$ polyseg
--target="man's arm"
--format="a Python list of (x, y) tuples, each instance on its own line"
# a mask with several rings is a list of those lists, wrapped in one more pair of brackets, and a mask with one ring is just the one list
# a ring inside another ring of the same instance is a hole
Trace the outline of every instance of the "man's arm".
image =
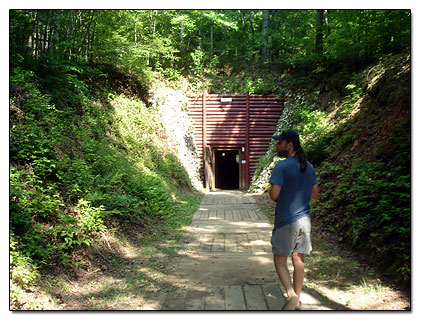
[(318, 184), (314, 184), (312, 188), (311, 199), (318, 199)]
[(276, 202), (278, 199), (280, 194), (281, 188), (281, 186), (274, 184), (273, 183), (269, 192), (269, 195), (272, 200)]

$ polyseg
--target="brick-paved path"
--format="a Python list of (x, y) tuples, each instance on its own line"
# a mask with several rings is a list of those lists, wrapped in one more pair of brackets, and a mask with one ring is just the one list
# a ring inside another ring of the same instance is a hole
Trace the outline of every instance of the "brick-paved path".
[[(178, 287), (178, 290), (167, 294), (156, 309), (163, 310), (280, 310), (285, 300), (283, 288), (278, 279), (273, 264), (270, 241), (272, 226), (257, 206), (253, 197), (238, 191), (209, 193), (205, 195), (199, 208), (194, 215), (192, 222), (180, 240), (177, 256), (169, 264), (168, 269), (170, 282)], [(331, 310), (326, 306), (322, 304), (322, 298), (311, 289), (304, 288), (301, 298), (302, 302), (302, 310)], [(292, 265), (288, 268), (292, 271)]]

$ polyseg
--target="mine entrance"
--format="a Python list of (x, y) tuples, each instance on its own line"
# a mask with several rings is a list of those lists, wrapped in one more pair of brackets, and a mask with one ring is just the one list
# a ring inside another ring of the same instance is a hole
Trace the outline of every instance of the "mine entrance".
[[(267, 153), (271, 138), (275, 131), (283, 109), (283, 98), (272, 95), (242, 94), (223, 95), (215, 94), (209, 94), (204, 89), (202, 96), (191, 97), (188, 104), (188, 115), (193, 123), (195, 143), (199, 158), (202, 162), (200, 169), (200, 173), (203, 179), (205, 189), (209, 191), (218, 188), (248, 189), (249, 185), (258, 166), (259, 158)], [(239, 167), (235, 165), (237, 152), (239, 157)]]
[(240, 166), (240, 150), (214, 150), (214, 165), (215, 187), (219, 189), (229, 190), (230, 189), (240, 189), (240, 175), (241, 171)]

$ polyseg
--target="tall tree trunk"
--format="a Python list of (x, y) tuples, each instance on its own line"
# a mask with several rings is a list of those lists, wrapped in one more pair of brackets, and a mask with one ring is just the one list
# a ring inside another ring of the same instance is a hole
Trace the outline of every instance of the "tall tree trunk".
[[(83, 40), (82, 45), (85, 46), (84, 52), (85, 60), (88, 60), (89, 41), (89, 37), (91, 29), (92, 24), (94, 19), (95, 14), (95, 10), (92, 10), (91, 15), (91, 16), (86, 32)], [(82, 53), (81, 54), (82, 56)]]
[(91, 56), (92, 59), (93, 57), (93, 47), (95, 39), (96, 26), (96, 22), (98, 21), (94, 20), (93, 28), (91, 33), (91, 37), (89, 45), (89, 51), (90, 49), (89, 53)]
[(331, 33), (330, 24), (329, 15), (330, 11), (328, 9), (325, 16), (324, 14), (324, 19), (326, 24), (327, 30), (327, 35), (328, 37)]
[(239, 13), (241, 18), (242, 24), (243, 30), (245, 26), (245, 20), (242, 10), (238, 10)]
[(138, 13), (139, 12), (135, 11), (134, 22), (134, 42), (136, 47), (138, 45), (137, 40), (137, 15)]
[(368, 39), (369, 27), (369, 10), (366, 9), (365, 12), (366, 16), (365, 18), (365, 22), (364, 41), (364, 57), (367, 58), (370, 56), (370, 51)]
[[(155, 38), (156, 26), (156, 19), (155, 14), (157, 14), (157, 11), (152, 11), (152, 12), (151, 16), (150, 14), (151, 24), (150, 28), (151, 27), (152, 40), (153, 42)], [(147, 65), (153, 64), (153, 60), (150, 61), (150, 52), (152, 51), (151, 44), (148, 50), (149, 50), (147, 54)]]
[(180, 31), (180, 55), (182, 58), (183, 54), (183, 50), (184, 46), (183, 42), (184, 38), (184, 33), (185, 27), (183, 21), (181, 22)]
[(316, 54), (320, 57), (324, 56), (323, 55), (323, 10), (317, 10), (316, 21), (316, 31), (315, 48)]
[(255, 33), (254, 28), (252, 20), (251, 11), (249, 13), (249, 19), (251, 31), (251, 32), (254, 39), (254, 35)]
[(212, 58), (213, 52), (213, 22), (212, 20), (210, 27), (210, 59)]
[(49, 9), (47, 12), (47, 18), (44, 29), (44, 33), (43, 48), (43, 52), (46, 52), (47, 48), (48, 28), (49, 30), (50, 16), (51, 12)]
[(53, 9), (51, 13), (51, 18), (50, 29), (48, 39), (48, 52), (51, 53), (54, 44), (53, 39), (53, 33), (55, 29), (56, 13)]
[(262, 60), (263, 62), (267, 61), (268, 57), (268, 44), (269, 24), (269, 10), (263, 10), (262, 27), (262, 43), (261, 52)]
[[(278, 10), (272, 10), (271, 13), (272, 20), (271, 21), (271, 27), (274, 32), (275, 30), (275, 33), (279, 34), (279, 29), (281, 25), (281, 12)], [(280, 54), (282, 47), (282, 46), (274, 46), (269, 49), (269, 58), (274, 61), (274, 58), (278, 58)], [(273, 34), (274, 33), (270, 34), (273, 35)]]
[(68, 41), (66, 47), (67, 47), (65, 52), (64, 53), (68, 55), (68, 58), (70, 61), (72, 52), (71, 47), (71, 37), (73, 21), (72, 18), (73, 10), (69, 10), (69, 22), (66, 27), (66, 40)]
[(350, 26), (349, 21), (348, 10), (344, 10), (345, 18), (346, 28), (351, 39), (352, 42), (354, 40), (353, 36)]
[(55, 53), (58, 48), (59, 41), (60, 25), (61, 11), (57, 11), (56, 15), (54, 15), (54, 18), (52, 22), (54, 25), (51, 32), (52, 32), (50, 39), (51, 44), (50, 47), (49, 51), (53, 53)]
[(39, 21), (40, 11), (39, 13), (37, 9), (36, 13), (35, 22), (35, 34), (34, 32), (35, 40), (35, 52), (34, 50), (35, 58), (39, 59), (38, 58), (39, 44), (40, 43), (39, 38)]
[[(78, 55), (82, 57), (83, 47), (82, 28), (83, 24), (82, 21), (82, 17), (83, 11), (81, 10), (79, 11), (78, 12), (78, 25), (75, 29), (75, 35), (74, 39), (75, 43), (75, 47), (74, 47)], [(79, 43), (79, 48), (78, 46)]]
[[(34, 55), (34, 49), (35, 43), (34, 45), (34, 40), (35, 22), (34, 24), (32, 27), (32, 28), (29, 33), (28, 42), (29, 55), (32, 56)], [(35, 13), (33, 11), (29, 11), (30, 18), (31, 17), (35, 17)]]
[(203, 39), (202, 30), (201, 28), (198, 32), (198, 46), (201, 50), (203, 42), (202, 37)]
[(153, 37), (153, 39), (154, 39), (156, 28), (156, 19), (155, 14), (157, 14), (157, 11), (154, 11), (151, 15), (151, 33)]

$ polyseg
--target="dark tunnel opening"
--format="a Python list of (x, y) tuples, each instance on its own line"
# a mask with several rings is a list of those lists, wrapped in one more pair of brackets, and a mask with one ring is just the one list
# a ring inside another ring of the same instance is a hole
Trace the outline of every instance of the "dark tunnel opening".
[(240, 189), (239, 170), (239, 154), (238, 150), (215, 150), (215, 182), (216, 188), (228, 190), (233, 189)]

